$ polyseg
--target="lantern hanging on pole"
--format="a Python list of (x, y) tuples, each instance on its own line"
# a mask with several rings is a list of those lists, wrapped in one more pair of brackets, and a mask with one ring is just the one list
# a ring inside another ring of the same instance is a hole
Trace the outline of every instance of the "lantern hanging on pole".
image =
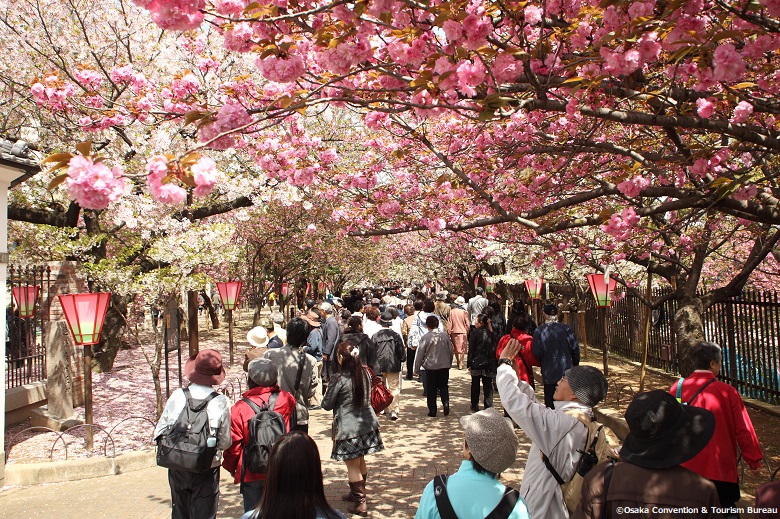
[(58, 296), (69, 328), (77, 345), (94, 345), (100, 342), (103, 324), (109, 303), (111, 294), (106, 292), (100, 293), (62, 294)]
[(36, 303), (40, 289), (40, 287), (36, 285), (37, 286), (29, 286), (13, 287), (12, 290), (14, 300), (19, 311), (19, 316), (25, 319), (33, 317)]
[(281, 288), (281, 293), (284, 297), (285, 296), (289, 295), (289, 283), (282, 283)]
[(615, 279), (610, 278), (608, 273), (604, 274), (595, 273), (587, 275), (588, 282), (596, 303), (599, 308), (604, 308), (612, 306), (612, 298), (617, 282)]
[(83, 367), (84, 389), (85, 424), (90, 426), (85, 430), (85, 447), (88, 451), (93, 449), (94, 441), (93, 416), (92, 381), (92, 346), (100, 342), (104, 322), (110, 300), (111, 294), (106, 292), (99, 293), (61, 294), (58, 297), (69, 328), (76, 344), (84, 347)]
[(542, 287), (544, 283), (544, 279), (540, 277), (536, 279), (529, 279), (525, 280), (525, 285), (531, 299), (537, 300), (541, 298)]
[(232, 281), (228, 282), (217, 282), (216, 284), (220, 295), (220, 299), (225, 310), (234, 310), (237, 306), (242, 285), (242, 281)]
[(318, 284), (318, 292), (320, 293), (324, 293), (326, 290), (326, 285), (324, 281), (319, 281)]
[(486, 292), (491, 293), (494, 291), (495, 284), (492, 281), (486, 280)]
[(228, 315), (229, 327), (229, 360), (231, 367), (234, 362), (233, 329), (233, 316), (232, 312), (237, 308), (239, 296), (242, 285), (242, 281), (232, 281), (228, 282), (216, 282), (222, 303)]

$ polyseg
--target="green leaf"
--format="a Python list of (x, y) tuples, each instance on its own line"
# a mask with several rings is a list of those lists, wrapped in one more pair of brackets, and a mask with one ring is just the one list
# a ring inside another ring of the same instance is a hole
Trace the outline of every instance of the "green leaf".
[(495, 114), (495, 110), (488, 108), (486, 108), (479, 114), (478, 119), (483, 122), (488, 122), (492, 120), (494, 118)]

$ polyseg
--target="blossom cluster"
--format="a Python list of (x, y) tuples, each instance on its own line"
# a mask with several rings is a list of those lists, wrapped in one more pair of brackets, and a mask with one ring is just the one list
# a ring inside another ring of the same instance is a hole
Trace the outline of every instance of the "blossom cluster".
[(112, 202), (116, 201), (124, 194), (125, 186), (122, 169), (118, 166), (110, 168), (101, 162), (94, 162), (91, 158), (77, 155), (69, 159), (67, 177), (65, 183), (69, 196), (85, 209), (99, 210), (104, 209)]

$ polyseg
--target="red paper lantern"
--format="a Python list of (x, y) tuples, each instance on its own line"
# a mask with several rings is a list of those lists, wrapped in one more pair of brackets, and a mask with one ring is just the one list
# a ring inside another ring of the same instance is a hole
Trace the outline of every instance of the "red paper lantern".
[(318, 284), (318, 292), (323, 293), (326, 291), (326, 285), (324, 281), (319, 281)]
[(92, 345), (100, 342), (103, 324), (109, 303), (111, 294), (107, 292), (99, 293), (63, 294), (58, 296), (69, 328), (77, 345)]
[(538, 278), (536, 279), (529, 279), (525, 280), (525, 285), (532, 300), (533, 299), (540, 299), (544, 280), (543, 278)]
[(289, 283), (282, 283), (281, 288), (281, 293), (284, 297), (285, 296), (289, 295)]
[(216, 283), (224, 309), (230, 311), (235, 310), (238, 303), (239, 296), (242, 285), (242, 281), (232, 281), (228, 282), (218, 282)]
[(612, 296), (616, 287), (617, 282), (615, 279), (609, 278), (605, 282), (605, 274), (588, 274), (587, 277), (589, 284), (597, 306), (601, 308), (612, 306)]
[(22, 286), (12, 288), (13, 297), (16, 303), (21, 318), (29, 318), (33, 316), (38, 295), (40, 290), (40, 286)]

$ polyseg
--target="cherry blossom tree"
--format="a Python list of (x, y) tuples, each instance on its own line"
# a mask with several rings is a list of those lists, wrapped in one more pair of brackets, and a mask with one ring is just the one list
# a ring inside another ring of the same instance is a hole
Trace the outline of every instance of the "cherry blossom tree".
[[(50, 38), (53, 54), (44, 45), (32, 46), (48, 72), (29, 79), (29, 93), (50, 122), (83, 123), (76, 132), (112, 133), (110, 160), (101, 162), (89, 154), (51, 160), (72, 197), (95, 209), (115, 202), (120, 180), (166, 203), (181, 203), (196, 190), (207, 199), (184, 211), (190, 217), (256, 204), (257, 185), (268, 181), (321, 190), (323, 198), (343, 201), (332, 213), (346, 232), (363, 236), (395, 235), (420, 230), (446, 239), (453, 232), (484, 228), (484, 238), (521, 245), (545, 236), (580, 253), (580, 262), (598, 265), (626, 259), (673, 280), (682, 309), (678, 323), (683, 350), (702, 333), (696, 319), (704, 305), (739, 292), (778, 241), (777, 120), (778, 4), (773, 0), (748, 1), (691, 0), (678, 2), (580, 1), (501, 3), (479, 0), (423, 3), (381, 0), (351, 3), (282, 0), (266, 4), (244, 0), (135, 0), (164, 32), (158, 33), (168, 45), (149, 55), (166, 63), (153, 75), (133, 59), (117, 60), (115, 68), (84, 67), (57, 51), (57, 38)], [(698, 292), (707, 264), (734, 238), (749, 252), (729, 277), (702, 298)], [(330, 145), (315, 121), (334, 116), (355, 123), (352, 137)], [(150, 151), (120, 137), (146, 125), (159, 145)], [(126, 2), (108, 2), (114, 7), (135, 23), (140, 11)], [(70, 12), (83, 27), (86, 10), (81, 2), (69, 1)], [(156, 41), (114, 38), (127, 48)], [(564, 249), (548, 252), (560, 264)], [(361, 156), (344, 164), (345, 151)], [(33, 11), (46, 2), (25, 2)], [(177, 50), (185, 60), (169, 60)]]

